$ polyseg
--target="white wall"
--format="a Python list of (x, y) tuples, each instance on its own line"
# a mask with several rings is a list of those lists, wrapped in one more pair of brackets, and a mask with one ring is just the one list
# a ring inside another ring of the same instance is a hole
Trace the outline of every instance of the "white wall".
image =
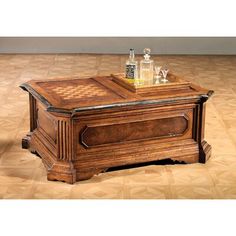
[(150, 47), (153, 54), (221, 54), (236, 55), (236, 37), (211, 37), (213, 38), (207, 37), (67, 37), (10, 37), (0, 37), (0, 53), (120, 53), (124, 54), (128, 53), (129, 48), (135, 48), (136, 53), (142, 53), (144, 47)]

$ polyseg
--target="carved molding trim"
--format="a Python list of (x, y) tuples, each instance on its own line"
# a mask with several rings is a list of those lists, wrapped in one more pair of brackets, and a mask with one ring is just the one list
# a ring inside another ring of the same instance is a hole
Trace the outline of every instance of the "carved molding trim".
[(32, 131), (37, 128), (37, 113), (36, 100), (30, 93), (29, 95), (29, 101), (30, 117), (30, 132), (34, 132)]
[(71, 125), (69, 121), (63, 120), (58, 120), (58, 122), (57, 127), (58, 125), (57, 135), (58, 155), (57, 155), (59, 160), (63, 160), (68, 161), (72, 160), (72, 142)]

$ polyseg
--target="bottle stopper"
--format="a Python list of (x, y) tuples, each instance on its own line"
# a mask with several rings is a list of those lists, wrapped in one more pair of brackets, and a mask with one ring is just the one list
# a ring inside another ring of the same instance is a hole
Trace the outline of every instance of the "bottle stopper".
[(150, 55), (151, 51), (150, 48), (145, 48), (143, 52), (144, 52), (145, 56), (144, 54), (144, 57), (147, 61), (150, 57)]

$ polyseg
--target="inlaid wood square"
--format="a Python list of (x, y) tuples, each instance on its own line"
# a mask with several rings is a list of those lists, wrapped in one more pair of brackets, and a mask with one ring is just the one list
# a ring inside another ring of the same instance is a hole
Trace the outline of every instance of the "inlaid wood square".
[(35, 87), (40, 94), (48, 101), (52, 104), (52, 106), (70, 109), (84, 106), (88, 106), (99, 105), (111, 102), (123, 101), (124, 98), (115, 90), (109, 87), (106, 82), (110, 78), (104, 77), (99, 78), (92, 78), (76, 79), (78, 78), (70, 79), (59, 80), (41, 81), (37, 81)]
[(74, 99), (80, 99), (84, 97), (91, 98), (89, 97), (100, 96), (104, 96), (108, 95), (107, 91), (101, 88), (94, 84), (88, 84), (86, 85), (78, 85), (74, 86), (70, 85), (62, 87), (63, 86), (59, 86), (55, 88), (52, 88), (52, 89), (56, 94), (60, 95), (63, 99), (67, 100)]

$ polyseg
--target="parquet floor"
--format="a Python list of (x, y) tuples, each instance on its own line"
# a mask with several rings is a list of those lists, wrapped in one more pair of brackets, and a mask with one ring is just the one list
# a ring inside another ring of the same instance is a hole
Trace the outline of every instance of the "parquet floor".
[(120, 199), (124, 198), (159, 199), (175, 199), (184, 198), (191, 199), (236, 198), (236, 56), (154, 56), (155, 61), (161, 65), (168, 63), (171, 70), (202, 86), (215, 90), (215, 94), (208, 102), (206, 120), (206, 140), (213, 146), (213, 154), (207, 164), (175, 165), (151, 166), (105, 173), (94, 177), (92, 179), (71, 185), (59, 182), (47, 182), (46, 173), (40, 159), (27, 151), (21, 149), (21, 139), (29, 130), (28, 95), (18, 87), (21, 83), (30, 79), (47, 78), (75, 75), (83, 76), (87, 75), (106, 74), (117, 72), (122, 72), (126, 56), (118, 55), (82, 55), (78, 54), (70, 55), (65, 54), (61, 55), (44, 54), (32, 55), (1, 55), (0, 57), (0, 198), (11, 198), (15, 199), (32, 198), (87, 198), (91, 199), (112, 198)]

